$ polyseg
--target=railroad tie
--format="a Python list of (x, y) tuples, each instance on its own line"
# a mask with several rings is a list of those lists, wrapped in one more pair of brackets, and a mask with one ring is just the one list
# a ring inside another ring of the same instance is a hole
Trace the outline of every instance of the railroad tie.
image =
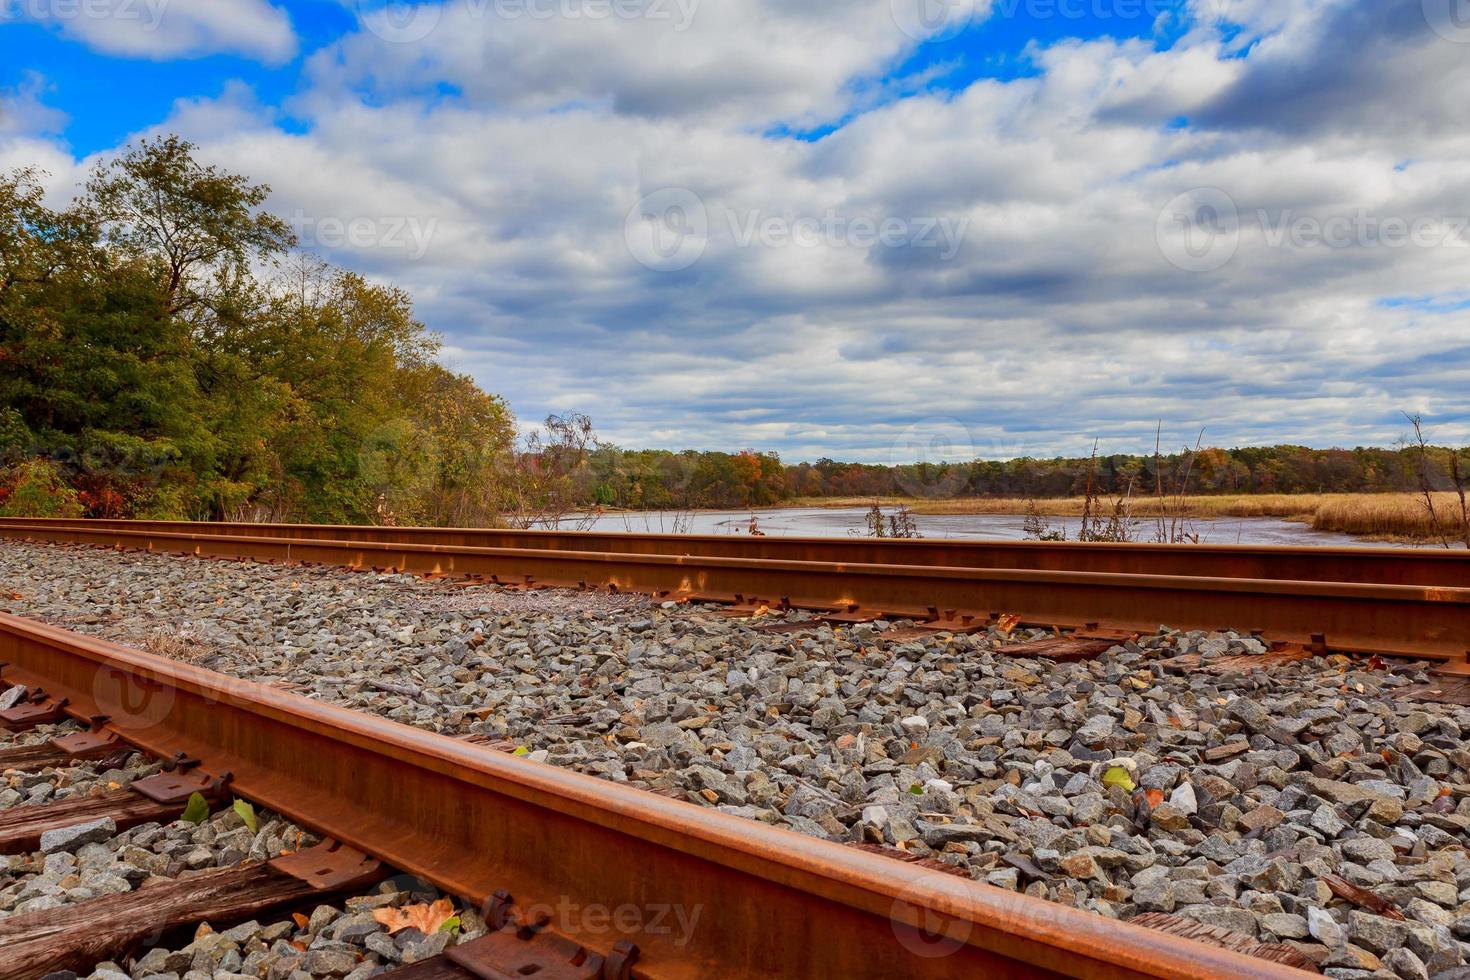
[(48, 744), (39, 744), (0, 750), (0, 773), (13, 770), (30, 772), (63, 765), (73, 758), (67, 753)]
[(108, 818), (113, 820), (119, 832), (150, 822), (168, 822), (178, 818), (182, 811), (182, 806), (160, 804), (128, 789), (123, 789), (92, 796), (84, 796), (66, 799), (44, 805), (15, 807), (0, 811), (0, 854), (14, 854), (31, 852), (39, 848), (42, 835), (49, 831), (63, 829)]
[[(203, 872), (187, 878), (147, 882), (135, 891), (92, 899), (75, 905), (16, 915), (0, 920), (0, 980), (29, 980), (65, 970), (85, 975), (99, 962), (119, 959), (135, 951), (152, 936), (173, 929), (242, 921), (334, 893), (371, 887), (384, 873), (378, 863), (334, 844), (324, 844), (288, 858)], [(339, 869), (336, 874), (322, 872), (328, 866)]]

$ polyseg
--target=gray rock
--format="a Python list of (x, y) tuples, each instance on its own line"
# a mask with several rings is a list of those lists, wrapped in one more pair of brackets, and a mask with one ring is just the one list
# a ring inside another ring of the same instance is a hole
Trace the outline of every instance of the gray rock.
[(1408, 928), (1405, 923), (1353, 909), (1348, 915), (1348, 938), (1355, 944), (1381, 955), (1392, 949), (1403, 946), (1407, 938)]
[(46, 855), (62, 851), (74, 851), (87, 844), (109, 840), (118, 833), (115, 821), (109, 816), (71, 826), (47, 831), (40, 836), (40, 848)]
[(1310, 935), (1307, 919), (1302, 916), (1289, 913), (1269, 913), (1261, 916), (1260, 921), (1261, 926), (1281, 939), (1304, 939)]

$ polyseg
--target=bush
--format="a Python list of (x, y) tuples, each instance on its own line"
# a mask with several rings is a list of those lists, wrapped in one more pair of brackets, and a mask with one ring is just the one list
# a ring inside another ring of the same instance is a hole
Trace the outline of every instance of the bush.
[(34, 436), (26, 425), (20, 413), (13, 408), (0, 409), (0, 465), (11, 464), (24, 457), (27, 452), (33, 451)]
[(83, 510), (78, 494), (66, 481), (59, 468), (53, 461), (44, 459), (31, 459), (18, 464), (5, 472), (0, 484), (0, 517), (81, 517)]

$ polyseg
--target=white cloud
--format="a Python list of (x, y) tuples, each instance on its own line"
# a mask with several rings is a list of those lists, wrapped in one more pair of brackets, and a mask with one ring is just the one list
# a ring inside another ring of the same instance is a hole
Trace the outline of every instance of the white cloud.
[[(324, 98), (338, 98), (343, 87), (362, 86), (380, 94), (455, 86), (473, 104), (536, 112), (573, 105), (594, 107), (621, 114), (757, 124), (774, 121), (804, 124), (824, 120), (849, 105), (854, 83), (875, 82), (896, 59), (919, 44), (895, 13), (931, 0), (609, 0), (448, 0), (405, 8), (353, 2), (362, 12), (363, 30), (311, 57), (309, 69)], [(943, 9), (968, 13), (977, 0), (962, 0)]]
[(0, 0), (0, 20), (27, 20), (49, 26), (103, 54), (159, 60), (196, 57), (217, 53), (237, 54), (275, 65), (289, 60), (296, 54), (297, 40), (287, 13), (267, 0)]
[(10, 90), (0, 89), (0, 138), (8, 136), (39, 136), (57, 133), (65, 126), (67, 119), (66, 113), (44, 104), (43, 97), (48, 87), (47, 81), (40, 73), (28, 71), (22, 73), (22, 79), (16, 87)]

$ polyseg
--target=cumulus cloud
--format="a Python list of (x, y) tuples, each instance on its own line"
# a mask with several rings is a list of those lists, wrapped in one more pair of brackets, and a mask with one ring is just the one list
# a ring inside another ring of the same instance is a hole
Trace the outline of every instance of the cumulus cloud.
[[(895, 23), (891, 2), (702, 4), (685, 32), (635, 19), (477, 20), (467, 1), (438, 6), (434, 28), (412, 41), (414, 7), (317, 53), (289, 110), (310, 124), (287, 132), (243, 90), (180, 105), (159, 127), (199, 138), (206, 157), (273, 184), (273, 204), (326, 256), (412, 290), (423, 319), (448, 337), (450, 362), (506, 396), (527, 419), (572, 408), (592, 413), (604, 435), (628, 445), (778, 448), (790, 459), (823, 455), (896, 462), (930, 431), (944, 434), (962, 456), (1084, 452), (1098, 435), (1110, 450), (1150, 449), (1156, 419), (1176, 445), (1207, 425), (1210, 442), (1391, 443), (1400, 433), (1399, 409), (1424, 412), (1442, 439), (1470, 438), (1470, 309), (1462, 275), (1470, 249), (1465, 138), (1444, 114), (1470, 92), (1465, 48), (1408, 16), (1419, 0), (1201, 0), (1198, 19), (1178, 41), (1104, 39), (1034, 48), (1035, 76), (867, 100), (862, 84), (884, 79), (923, 40)], [(773, 121), (844, 120), (819, 141), (772, 135)], [(1443, 70), (1441, 89), (1411, 71), (1416, 62)], [(1355, 44), (1376, 56), (1346, 59)]]
[(217, 53), (237, 54), (275, 65), (295, 57), (297, 40), (288, 14), (267, 0), (0, 0), (0, 20), (25, 20), (49, 26), (65, 36), (107, 55), (162, 60), (197, 57)]
[(15, 88), (8, 90), (0, 88), (0, 137), (15, 136), (40, 136), (57, 133), (66, 125), (67, 117), (65, 113), (44, 104), (43, 97), (47, 89), (46, 79), (39, 72), (29, 71), (23, 73), (21, 81)]
[(747, 0), (735, 4), (719, 0), (449, 0), (410, 6), (355, 2), (363, 29), (312, 57), (309, 71), (325, 95), (356, 87), (380, 95), (432, 90), (449, 84), (475, 105), (541, 112), (569, 106), (594, 107), (622, 115), (693, 118), (706, 122), (811, 124), (844, 110), (857, 87), (874, 83), (899, 58), (949, 22), (940, 18), (925, 21), (918, 13), (930, 5), (952, 20), (968, 22), (984, 17), (988, 4), (973, 0), (936, 5), (930, 0)]

